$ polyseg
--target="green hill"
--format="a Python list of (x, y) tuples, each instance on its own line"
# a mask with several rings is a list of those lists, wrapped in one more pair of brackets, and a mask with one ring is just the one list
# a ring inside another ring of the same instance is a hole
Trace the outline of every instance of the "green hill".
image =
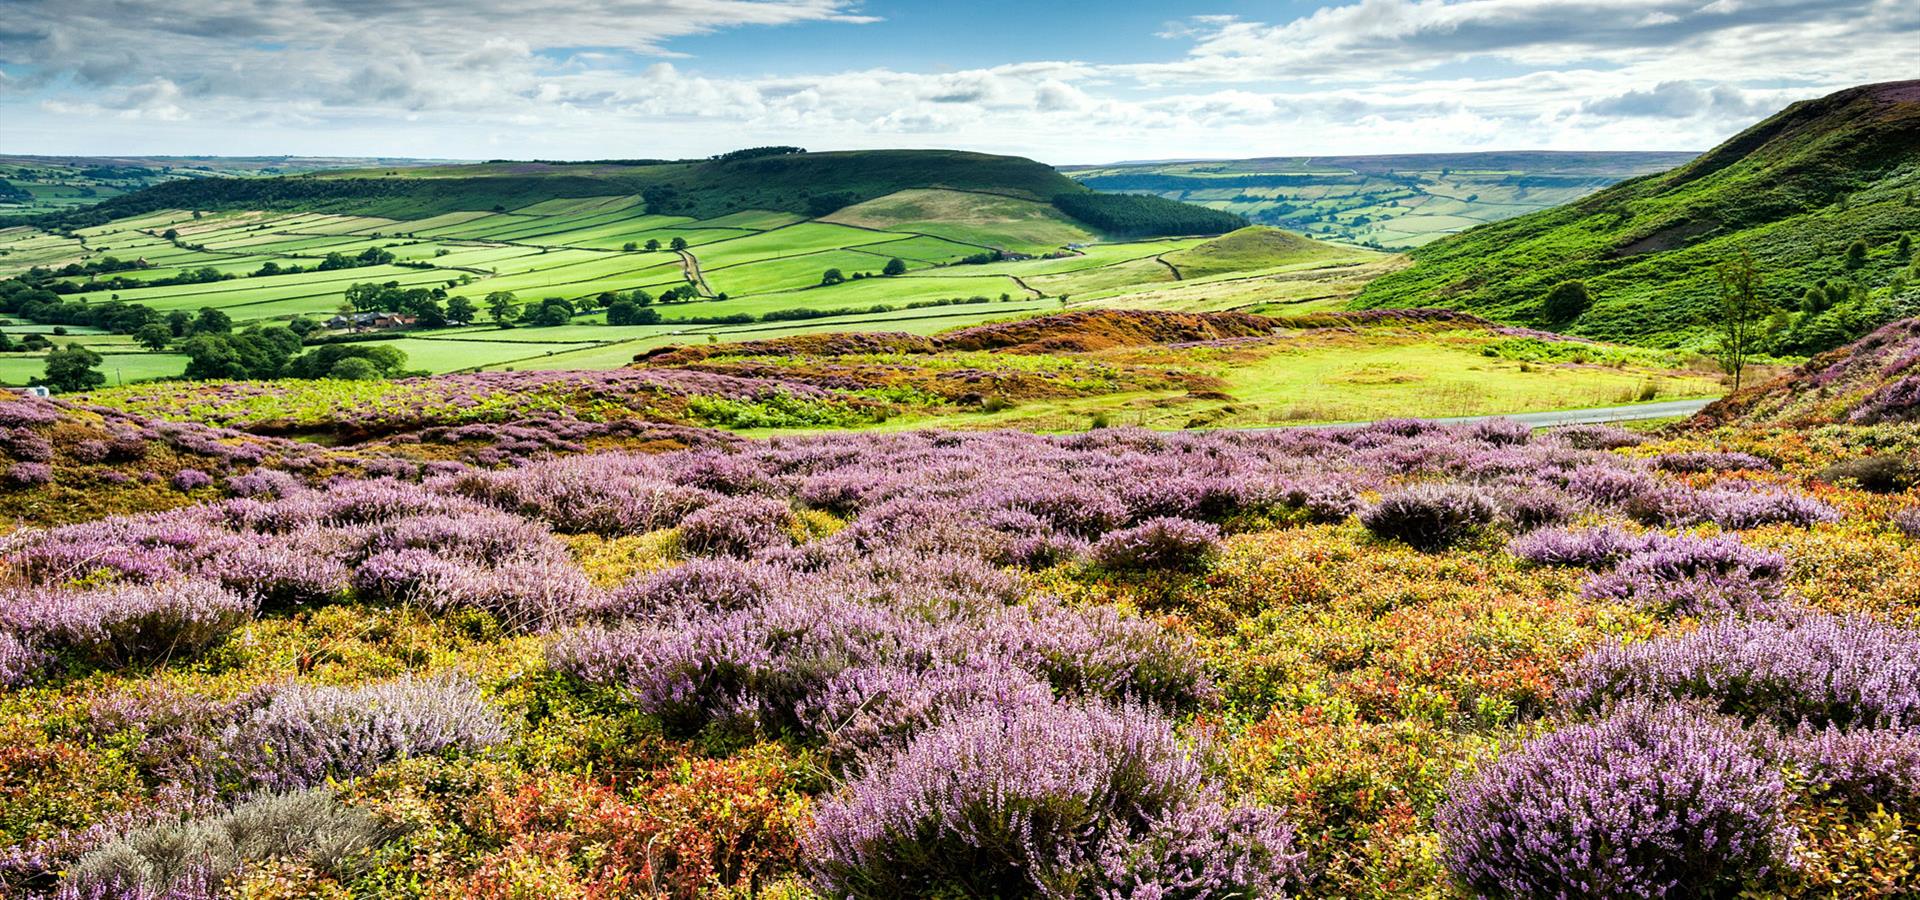
[(1348, 248), (1334, 246), (1280, 229), (1262, 226), (1249, 226), (1187, 249), (1165, 254), (1163, 259), (1188, 279), (1233, 272), (1252, 271), (1317, 260), (1353, 252)]
[[(1355, 302), (1366, 307), (1444, 306), (1511, 322), (1550, 324), (1571, 334), (1665, 346), (1694, 345), (1707, 339), (1703, 313), (1715, 289), (1712, 266), (1744, 251), (1752, 255), (1766, 280), (1766, 294), (1782, 306), (1774, 350), (1804, 354), (1844, 343), (1893, 318), (1910, 314), (1920, 298), (1904, 274), (1910, 263), (1896, 249), (1901, 234), (1920, 230), (1920, 80), (1857, 87), (1791, 106), (1694, 160), (1667, 173), (1627, 181), (1568, 205), (1477, 228), (1413, 251), (1413, 266), (1373, 282)], [(1552, 285), (1580, 279), (1596, 299), (1591, 308), (1570, 323), (1546, 323), (1540, 304)], [(1849, 247), (1858, 240), (1867, 246), (1865, 255), (1849, 260)], [(1809, 303), (1809, 287), (1824, 287)]]

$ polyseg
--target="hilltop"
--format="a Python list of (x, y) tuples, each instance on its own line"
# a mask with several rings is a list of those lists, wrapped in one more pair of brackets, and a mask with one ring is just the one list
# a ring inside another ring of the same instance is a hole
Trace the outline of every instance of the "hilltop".
[[(1568, 205), (1481, 227), (1412, 251), (1413, 266), (1370, 284), (1357, 301), (1362, 306), (1447, 306), (1513, 322), (1546, 323), (1540, 304), (1549, 289), (1564, 280), (1582, 280), (1597, 301), (1573, 322), (1551, 323), (1573, 334), (1666, 346), (1694, 345), (1706, 340), (1702, 313), (1714, 290), (1713, 265), (1743, 252), (1750, 253), (1766, 279), (1766, 294), (1794, 316), (1778, 320), (1775, 352), (1809, 353), (1850, 341), (1916, 303), (1915, 293), (1897, 276), (1910, 264), (1896, 249), (1900, 235), (1920, 229), (1920, 80), (1858, 87), (1790, 106), (1694, 160), (1665, 174), (1630, 180)], [(1817, 285), (1821, 294), (1803, 305), (1802, 299)]]

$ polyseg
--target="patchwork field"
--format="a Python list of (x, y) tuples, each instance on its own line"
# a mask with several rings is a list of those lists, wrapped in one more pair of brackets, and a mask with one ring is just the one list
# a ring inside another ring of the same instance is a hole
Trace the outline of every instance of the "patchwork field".
[[(509, 366), (606, 368), (625, 364), (635, 353), (698, 335), (721, 341), (755, 335), (884, 327), (928, 331), (1076, 305), (1153, 304), (1129, 296), (1229, 278), (1375, 262), (1377, 255), (1258, 229), (1228, 237), (1108, 241), (1039, 200), (962, 190), (910, 189), (849, 206), (818, 220), (779, 210), (745, 210), (707, 218), (649, 213), (643, 198), (627, 195), (547, 199), (511, 209), (446, 211), (415, 219), (307, 211), (237, 210), (220, 212), (161, 210), (57, 234), (23, 226), (0, 230), (0, 276), (50, 271), (69, 320), (113, 302), (143, 305), (161, 314), (217, 309), (239, 327), (328, 318), (343, 309), (349, 287), (370, 283), (437, 291), (472, 302), (488, 326), (412, 331), (391, 346), (407, 351), (412, 369), (439, 372)], [(486, 304), (505, 291), (518, 308), (563, 298), (576, 312), (569, 326), (493, 328)], [(637, 291), (657, 296), (673, 290), (679, 302), (653, 304), (658, 324), (607, 325), (604, 299)], [(118, 367), (126, 379), (178, 374), (185, 365), (174, 352)], [(0, 362), (0, 382), (18, 384), (38, 374), (43, 354), (24, 351)], [(141, 349), (126, 335), (100, 341), (100, 351), (133, 355)], [(16, 333), (41, 333), (64, 345), (43, 318)], [(1223, 309), (1211, 295), (1189, 305)]]
[(1691, 153), (1637, 152), (1609, 153), (1514, 152), (1356, 157), (1275, 158), (1201, 161), (1070, 168), (1067, 174), (1099, 190), (1147, 193), (1237, 213), (1256, 223), (1275, 225), (1324, 239), (1401, 251), (1472, 227), (1571, 202), (1626, 178), (1666, 170), (1693, 158)]

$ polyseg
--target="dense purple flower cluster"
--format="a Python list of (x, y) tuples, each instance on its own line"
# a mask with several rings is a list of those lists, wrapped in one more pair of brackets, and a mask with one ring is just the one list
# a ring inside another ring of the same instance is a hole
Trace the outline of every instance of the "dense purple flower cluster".
[(1784, 581), (1786, 562), (1780, 555), (1750, 548), (1731, 535), (1705, 538), (1692, 535), (1636, 534), (1607, 525), (1592, 529), (1535, 531), (1510, 542), (1509, 552), (1534, 564), (1570, 566), (1601, 570), (1585, 584), (1585, 593), (1591, 597), (1636, 605), (1665, 613), (1689, 616), (1735, 613), (1758, 614), (1778, 613), (1787, 609)]
[(1199, 762), (1160, 717), (1140, 709), (1038, 702), (976, 708), (928, 731), (821, 807), (808, 841), (819, 886), (831, 896), (870, 897), (921, 895), (1083, 897), (1280, 896), (1303, 882), (1303, 855), (1292, 849), (1292, 829), (1271, 809), (1230, 806), (1203, 778)]
[(1723, 451), (1686, 451), (1658, 455), (1652, 459), (1653, 466), (1664, 471), (1680, 473), (1694, 473), (1714, 471), (1761, 471), (1773, 469), (1773, 465), (1766, 460), (1748, 453)]
[(1479, 894), (1505, 897), (1686, 897), (1719, 895), (1790, 861), (1793, 832), (1783, 819), (1785, 785), (1779, 772), (1757, 751), (1754, 738), (1736, 724), (1681, 707), (1630, 704), (1595, 723), (1567, 726), (1506, 754), (1468, 780), (1455, 785), (1435, 816), (1446, 845), (1449, 868)]
[(1827, 796), (1838, 797), (1864, 813), (1879, 808), (1908, 817), (1920, 815), (1920, 732), (1909, 728), (1874, 728), (1847, 730), (1829, 727), (1817, 730), (1803, 729), (1784, 740), (1783, 754)]
[(225, 728), (219, 736), (221, 759), (234, 782), (254, 788), (282, 790), (319, 786), (329, 779), (366, 774), (379, 765), (400, 758), (483, 748), (504, 739), (506, 732), (497, 714), (480, 698), (474, 686), (456, 679), (405, 679), (354, 687), (319, 687), (293, 683), (274, 692), (268, 701)]
[(760, 551), (792, 544), (792, 512), (785, 502), (771, 498), (747, 496), (727, 498), (690, 514), (679, 525), (681, 548), (688, 553), (701, 556), (718, 556), (749, 557)]
[(1686, 635), (1593, 650), (1573, 668), (1563, 698), (1576, 708), (1598, 709), (1620, 698), (1660, 698), (1706, 702), (1740, 718), (1791, 727), (1804, 723), (1815, 726), (1920, 728), (1920, 632), (1863, 618), (1806, 614), (1785, 618), (1711, 624)]
[(1109, 570), (1122, 572), (1163, 571), (1190, 571), (1202, 567), (1220, 547), (1220, 530), (1212, 524), (1174, 517), (1152, 518), (1135, 527), (1107, 533), (1092, 545), (1090, 556), (1093, 562)]
[(253, 618), (256, 602), (205, 580), (184, 579), (151, 584), (120, 584), (82, 590), (24, 589), (0, 595), (0, 632), (10, 635), (14, 645), (24, 648), (18, 655), (23, 660), (40, 652), (70, 653), (85, 662), (109, 667), (189, 655), (211, 645)]
[(1401, 541), (1419, 550), (1440, 550), (1465, 540), (1494, 521), (1497, 509), (1492, 499), (1478, 489), (1456, 484), (1420, 484), (1388, 494), (1362, 514), (1361, 519), (1368, 529), (1382, 537)]

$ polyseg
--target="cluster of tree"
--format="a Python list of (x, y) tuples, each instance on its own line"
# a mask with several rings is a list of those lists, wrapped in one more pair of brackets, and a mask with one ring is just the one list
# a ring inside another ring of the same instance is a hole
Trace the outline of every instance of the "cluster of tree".
[(801, 154), (807, 152), (804, 148), (793, 146), (763, 146), (734, 150), (709, 157), (710, 161), (725, 162), (767, 157)]
[(892, 258), (886, 264), (881, 273), (857, 272), (848, 277), (840, 268), (829, 268), (824, 271), (820, 283), (821, 287), (841, 284), (851, 280), (855, 281), (884, 276), (889, 277), (902, 275), (907, 272), (907, 266), (901, 258)]
[(31, 192), (19, 187), (4, 179), (0, 179), (0, 202), (13, 203), (30, 203), (35, 198)]
[(344, 303), (351, 311), (361, 313), (393, 312), (412, 316), (420, 327), (431, 328), (443, 327), (452, 322), (471, 323), (479, 312), (472, 301), (463, 296), (450, 296), (444, 287), (404, 287), (394, 280), (384, 283), (353, 283), (345, 290)]
[(368, 247), (360, 253), (352, 256), (336, 251), (328, 253), (315, 267), (315, 271), (328, 271), (388, 264), (394, 261), (394, 254), (384, 248)]
[(176, 349), (189, 357), (184, 377), (198, 380), (213, 379), (264, 380), (284, 378), (340, 378), (358, 380), (394, 377), (405, 373), (406, 353), (392, 346), (374, 343), (321, 345), (303, 352), (302, 336), (288, 326), (256, 326), (237, 332), (195, 334), (180, 343)]
[(807, 214), (813, 218), (824, 217), (861, 201), (858, 195), (847, 192), (827, 192), (808, 196), (806, 202)]
[[(685, 238), (676, 236), (669, 243), (669, 249), (677, 252), (686, 250), (689, 245)], [(644, 250), (650, 252), (659, 251), (662, 246), (660, 241), (656, 238), (647, 240), (644, 245)], [(643, 245), (637, 242), (628, 242), (623, 245), (623, 252), (633, 252), (643, 249)]]
[(1218, 235), (1247, 226), (1247, 221), (1239, 215), (1149, 195), (1074, 192), (1055, 195), (1051, 203), (1061, 212), (1106, 234), (1121, 237), (1135, 237), (1169, 235)]
[(135, 280), (117, 276), (104, 281), (91, 281), (84, 283), (53, 281), (46, 283), (49, 289), (60, 294), (71, 294), (105, 289), (116, 291), (136, 288), (202, 284), (232, 279), (238, 276), (222, 272), (210, 266), (204, 266), (195, 269), (183, 270), (174, 275)]

